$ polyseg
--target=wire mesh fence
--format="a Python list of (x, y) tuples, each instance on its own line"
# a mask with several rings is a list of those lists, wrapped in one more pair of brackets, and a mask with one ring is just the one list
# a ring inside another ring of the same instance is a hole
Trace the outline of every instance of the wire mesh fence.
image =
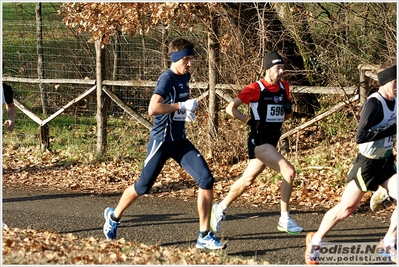
[[(43, 16), (42, 28), (43, 62), (43, 79), (96, 79), (96, 64), (94, 43), (88, 43), (89, 36), (75, 34), (71, 29), (67, 29), (61, 19), (53, 14), (58, 6), (49, 6)], [(106, 46), (105, 78), (111, 80), (133, 80), (156, 81), (158, 77), (168, 66), (166, 54), (167, 49), (165, 41), (170, 40), (178, 35), (165, 36), (160, 30), (154, 29), (151, 35), (139, 36), (130, 36), (124, 35), (118, 36), (118, 44)], [(3, 38), (2, 43), (3, 55), (3, 76), (38, 79), (38, 37), (34, 11), (30, 8), (21, 9), (14, 7), (18, 16), (8, 18), (6, 15), (3, 19)], [(48, 114), (52, 114), (58, 110), (64, 105), (91, 87), (90, 85), (80, 84), (55, 83), (53, 84), (44, 84), (44, 88), (48, 102)], [(113, 91), (127, 104), (143, 115), (146, 111), (151, 94), (154, 88), (143, 87), (113, 86)], [(42, 112), (42, 106), (39, 85), (35, 83), (8, 82), (14, 89), (14, 97), (39, 116)], [(78, 117), (94, 116), (96, 112), (96, 103), (94, 94), (63, 113), (64, 115)], [(198, 68), (194, 66), (193, 77), (203, 75), (207, 71), (199, 68), (205, 66), (199, 47), (198, 55), (196, 59)], [(116, 105), (111, 103), (109, 114), (115, 116), (121, 116), (124, 112)], [(18, 121), (28, 120), (18, 113)], [(199, 37), (189, 36), (198, 41)], [(117, 59), (117, 67), (114, 65)]]
[[(60, 17), (56, 17), (57, 5), (50, 4), (43, 7), (42, 35), (38, 35), (36, 19), (34, 9), (35, 3), (18, 7), (14, 3), (5, 14), (3, 9), (2, 38), (3, 77), (10, 77), (14, 79), (23, 79), (27, 82), (6, 81), (14, 88), (14, 98), (43, 120), (60, 110), (65, 105), (92, 87), (92, 84), (71, 83), (61, 81), (71, 79), (96, 80), (96, 59), (95, 44), (87, 41), (91, 38), (87, 35), (76, 35), (73, 30), (66, 28)], [(183, 34), (176, 32), (165, 32), (162, 26), (158, 29), (153, 29), (150, 35), (141, 35), (137, 36), (119, 35), (114, 37), (113, 44), (105, 46), (105, 79), (123, 81), (149, 81), (155, 84), (159, 76), (170, 64), (167, 54), (167, 43), (179, 36), (187, 37), (196, 44), (196, 57), (192, 69), (192, 82), (207, 82), (208, 68), (206, 49), (206, 33), (196, 32), (188, 32)], [(95, 92), (66, 110), (50, 124), (51, 146), (56, 147), (58, 143), (70, 144), (81, 142), (90, 143), (95, 150), (96, 140), (95, 132), (97, 103)], [(149, 131), (129, 116), (115, 103), (110, 100), (108, 111), (109, 118), (108, 133), (110, 141), (119, 139), (124, 135), (135, 135), (140, 136)], [(126, 104), (144, 117), (151, 121), (147, 114), (148, 105), (154, 87), (126, 86), (112, 86), (112, 91)], [(33, 121), (27, 116), (17, 109), (16, 122), (16, 132), (26, 140), (38, 140), (38, 132), (25, 131), (27, 127), (32, 128)], [(38, 43), (39, 37), (42, 45), (42, 78), (60, 80), (60, 82), (46, 83), (28, 82), (38, 78)], [(74, 134), (67, 137), (54, 136), (54, 126), (63, 131), (87, 131), (85, 136)], [(197, 97), (204, 93), (204, 89), (192, 88), (192, 96)], [(47, 109), (43, 110), (43, 96), (40, 88), (44, 89)], [(199, 125), (188, 125), (188, 132), (198, 132), (194, 128)], [(143, 145), (140, 137), (132, 140)], [(15, 12), (14, 16), (7, 16), (11, 9)], [(206, 109), (207, 104), (203, 101), (202, 109)], [(115, 129), (125, 129), (121, 133)]]
[[(76, 38), (70, 30), (60, 28), (56, 38), (51, 34), (44, 34), (43, 42), (44, 46), (43, 55), (44, 79), (95, 79), (95, 69), (96, 65), (94, 44), (89, 42), (81, 36)], [(151, 36), (142, 41), (124, 36), (123, 41), (120, 46), (120, 58), (116, 77), (110, 77), (113, 71), (113, 55), (112, 46), (107, 46), (106, 69), (109, 79), (122, 80), (139, 80), (156, 81), (161, 72), (165, 69), (163, 64), (164, 56), (160, 54), (162, 44), (155, 42)], [(35, 32), (30, 29), (36, 25), (22, 25), (18, 27), (13, 23), (8, 24), (5, 20), (3, 24), (3, 59), (4, 65), (3, 76), (9, 76), (19, 78), (37, 78), (37, 49), (35, 43), (36, 39)], [(49, 114), (53, 113), (61, 106), (88, 89), (88, 85), (67, 84), (60, 83), (46, 85), (46, 93), (49, 100)], [(119, 97), (140, 110), (146, 107), (149, 89), (143, 88), (121, 86), (114, 89)], [(41, 103), (34, 100), (40, 100), (38, 84), (27, 84), (11, 83), (15, 91), (15, 96), (23, 102), (30, 108), (35, 109)], [(95, 103), (85, 103), (82, 107), (82, 115), (95, 111)], [(15, 40), (16, 35), (24, 37), (16, 45)], [(142, 44), (146, 46), (144, 50)], [(197, 58), (197, 62), (201, 60)]]

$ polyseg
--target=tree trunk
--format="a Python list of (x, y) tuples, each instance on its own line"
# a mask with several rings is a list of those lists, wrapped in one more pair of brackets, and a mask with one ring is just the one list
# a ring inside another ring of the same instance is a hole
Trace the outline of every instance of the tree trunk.
[(365, 103), (368, 96), (368, 85), (365, 73), (366, 70), (361, 67), (359, 69), (360, 76), (359, 79), (360, 85), (359, 89), (360, 101), (360, 105), (362, 105)]
[[(38, 55), (37, 70), (39, 80), (44, 78), (44, 69), (43, 64), (44, 66), (43, 53), (43, 48), (42, 27), (42, 16), (41, 3), (39, 2), (35, 4), (37, 5), (35, 10), (36, 14), (37, 38), (37, 53)], [(42, 106), (42, 111), (45, 116), (47, 116), (47, 112), (48, 106), (45, 88), (45, 86), (43, 83), (39, 83), (39, 87), (40, 91)]]
[(140, 38), (142, 51), (141, 56), (140, 63), (139, 67), (140, 65), (139, 75), (140, 79), (144, 79), (146, 70), (147, 62), (146, 44), (145, 37), (144, 33), (142, 33), (141, 35), (140, 33)]
[(209, 101), (208, 132), (208, 136), (207, 157), (212, 157), (214, 145), (213, 141), (216, 139), (218, 130), (218, 104), (216, 92), (216, 84), (218, 83), (219, 77), (218, 69), (219, 63), (219, 55), (220, 45), (217, 38), (218, 32), (219, 17), (211, 15), (211, 20), (212, 30), (208, 32), (208, 46), (209, 68)]
[[(37, 52), (38, 56), (37, 67), (38, 79), (44, 79), (44, 69), (43, 50), (42, 27), (42, 17), (41, 2), (37, 2), (35, 10), (36, 17), (37, 35)], [(44, 124), (43, 126), (39, 126), (40, 134), (40, 142), (42, 151), (46, 151), (50, 147), (49, 126)], [(48, 104), (47, 101), (45, 86), (41, 81), (39, 84), (40, 97), (41, 95), (42, 111), (43, 115), (47, 117)]]
[[(121, 59), (121, 31), (117, 31), (114, 36), (113, 35), (111, 46), (112, 44), (112, 56), (113, 54), (112, 61), (112, 66), (111, 80), (115, 81), (118, 80), (119, 71)], [(107, 108), (108, 112), (113, 112), (116, 108), (113, 102), (111, 101), (107, 101)], [(120, 88), (116, 85), (112, 85), (111, 87), (111, 91), (116, 92)], [(111, 58), (110, 55), (109, 57), (105, 59), (106, 62), (108, 58)], [(105, 75), (108, 77), (107, 73)], [(104, 65), (108, 63), (103, 64)]]
[(318, 68), (312, 63), (316, 61), (313, 54), (316, 50), (312, 36), (309, 30), (309, 25), (307, 19), (302, 15), (306, 13), (305, 8), (301, 3), (275, 3), (274, 7), (279, 18), (283, 24), (286, 29), (290, 32), (290, 36), (295, 40), (295, 44), (300, 52), (300, 55), (303, 61), (303, 65), (304, 69), (310, 71), (310, 73), (307, 77), (311, 85), (315, 82), (314, 75), (311, 73)]
[(162, 61), (163, 68), (164, 70), (168, 69), (169, 62), (168, 59), (169, 59), (168, 55), (168, 51), (167, 34), (168, 30), (167, 30), (165, 25), (162, 25), (162, 47), (161, 45)]
[[(119, 31), (115, 34), (114, 39), (113, 60), (113, 65), (112, 80), (114, 80), (114, 81), (118, 79), (119, 67), (120, 63), (121, 47), (120, 41), (121, 37), (121, 32)], [(112, 87), (112, 91), (115, 92), (115, 87), (114, 84)]]
[(103, 65), (105, 55), (105, 51), (101, 47), (100, 41), (95, 41), (96, 55), (96, 74), (97, 96), (97, 112), (96, 116), (97, 126), (97, 149), (96, 151), (98, 156), (101, 156), (105, 154), (107, 145), (107, 107), (106, 102), (107, 98), (106, 94), (102, 91), (102, 84), (104, 69), (105, 69)]

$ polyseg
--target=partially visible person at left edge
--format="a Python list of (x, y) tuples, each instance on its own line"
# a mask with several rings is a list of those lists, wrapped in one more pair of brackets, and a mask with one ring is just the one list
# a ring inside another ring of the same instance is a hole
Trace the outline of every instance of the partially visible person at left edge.
[[(7, 118), (4, 123), (7, 127), (8, 131), (13, 131), (14, 127), (16, 110), (15, 105), (13, 99), (13, 92), (12, 87), (7, 84), (3, 82), (2, 85), (2, 104), (6, 104), (7, 116)], [(2, 228), (7, 228), (7, 225), (2, 220)]]
[(13, 98), (13, 91), (12, 87), (7, 84), (3, 82), (2, 85), (3, 88), (2, 93), (2, 104), (6, 104), (7, 118), (4, 123), (5, 127), (6, 125), (8, 131), (13, 131), (15, 122), (16, 107), (15, 106)]

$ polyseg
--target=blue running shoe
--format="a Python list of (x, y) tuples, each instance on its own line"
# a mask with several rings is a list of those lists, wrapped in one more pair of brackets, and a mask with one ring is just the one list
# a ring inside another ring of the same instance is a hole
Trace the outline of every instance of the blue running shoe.
[(120, 223), (121, 222), (116, 222), (111, 219), (110, 216), (114, 211), (114, 208), (109, 207), (105, 209), (104, 214), (105, 221), (103, 229), (103, 231), (107, 239), (116, 239), (117, 228)]
[(205, 249), (203, 248), (210, 249), (222, 249), (226, 248), (226, 245), (219, 241), (219, 239), (214, 235), (212, 231), (208, 231), (210, 232), (203, 238), (199, 234), (196, 244), (196, 248)]

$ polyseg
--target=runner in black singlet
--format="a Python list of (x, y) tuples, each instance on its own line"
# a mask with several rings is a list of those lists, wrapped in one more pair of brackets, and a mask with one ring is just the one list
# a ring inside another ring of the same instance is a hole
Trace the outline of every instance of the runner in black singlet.
[[(289, 211), (289, 203), (292, 190), (292, 184), (296, 173), (293, 165), (278, 152), (276, 148), (278, 142), (281, 135), (282, 125), (285, 119), (289, 117), (292, 111), (289, 87), (288, 83), (281, 79), (284, 71), (284, 65), (281, 57), (277, 52), (273, 51), (265, 55), (264, 60), (264, 67), (266, 71), (265, 77), (259, 81), (251, 83), (243, 89), (233, 101), (229, 103), (226, 109), (227, 113), (232, 116), (251, 126), (251, 130), (248, 139), (249, 164), (243, 174), (232, 186), (226, 197), (219, 203), (215, 203), (212, 208), (211, 226), (214, 231), (220, 231), (221, 221), (225, 219), (224, 212), (231, 203), (242, 194), (253, 183), (256, 178), (267, 166), (279, 172), (283, 177), (283, 181), (281, 187), (281, 215), (277, 227), (278, 230), (292, 234), (300, 233), (304, 229), (298, 226), (290, 216)], [(250, 104), (251, 110), (251, 115), (249, 118), (240, 112), (238, 107), (243, 104)]]
[[(380, 186), (384, 187), (393, 199), (397, 200), (398, 187), (396, 167), (394, 163), (395, 159), (393, 152), (394, 139), (397, 131), (396, 117), (396, 96), (397, 90), (396, 85), (397, 69), (396, 64), (389, 63), (385, 63), (379, 68), (378, 75), (379, 87), (378, 91), (369, 96), (362, 109), (356, 137), (356, 141), (359, 146), (359, 152), (353, 163), (352, 167), (347, 176), (347, 184), (343, 194), (339, 203), (331, 209), (325, 214), (317, 232), (308, 233), (306, 239), (305, 262), (308, 264), (318, 264), (321, 258), (320, 253), (323, 239), (332, 228), (340, 221), (351, 215), (356, 209), (360, 203), (363, 196), (369, 190), (375, 190)], [(397, 208), (395, 207), (387, 233), (378, 245), (380, 255), (388, 257), (393, 262), (397, 263), (396, 251), (397, 229)]]

